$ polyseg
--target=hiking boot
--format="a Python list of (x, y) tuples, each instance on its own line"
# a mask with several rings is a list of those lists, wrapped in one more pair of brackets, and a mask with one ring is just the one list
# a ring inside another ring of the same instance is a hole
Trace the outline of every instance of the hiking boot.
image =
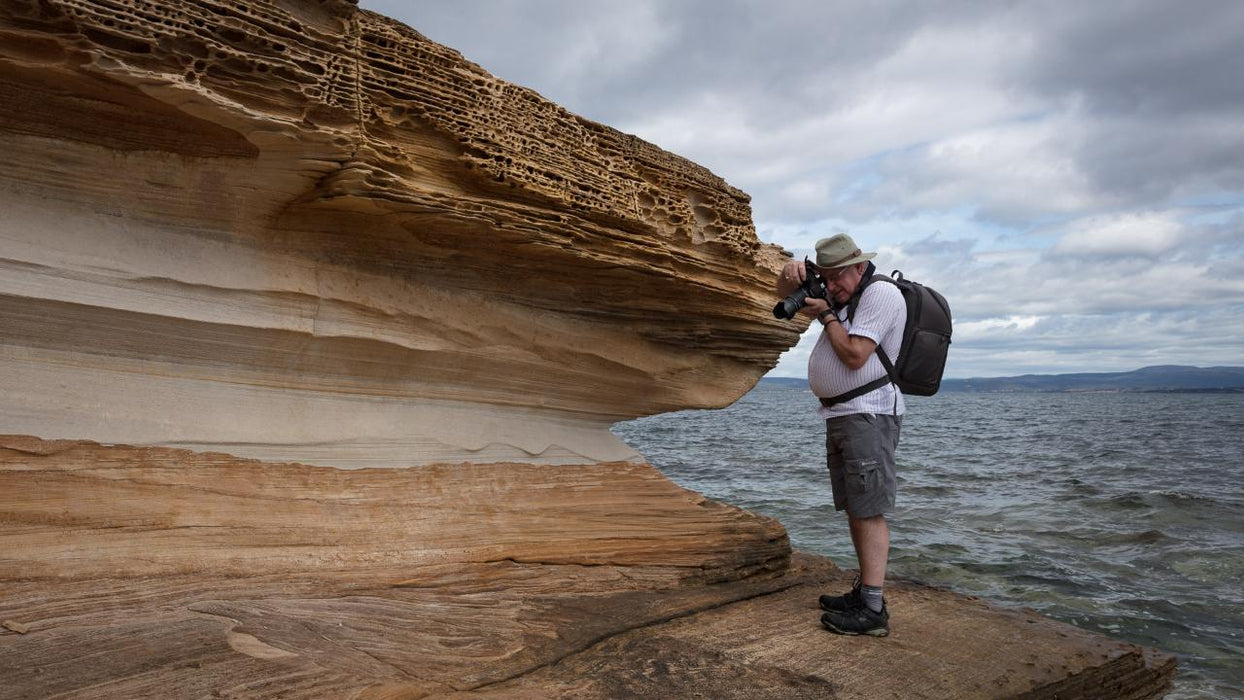
[(844, 612), (863, 605), (861, 590), (862, 582), (860, 576), (855, 576), (852, 588), (848, 593), (837, 596), (823, 595), (819, 596), (819, 605), (822, 610), (830, 612)]
[(825, 612), (820, 619), (824, 627), (833, 632), (845, 635), (863, 635), (879, 637), (884, 637), (889, 635), (888, 621), (889, 617), (887, 609), (883, 602), (882, 611), (874, 612), (866, 606), (862, 604), (849, 610), (841, 612)]

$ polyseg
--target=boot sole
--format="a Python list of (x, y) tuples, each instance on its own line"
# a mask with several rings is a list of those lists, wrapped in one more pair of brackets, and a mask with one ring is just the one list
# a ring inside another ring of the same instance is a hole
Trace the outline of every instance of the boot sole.
[(841, 635), (850, 636), (860, 636), (887, 637), (889, 633), (888, 627), (874, 628), (870, 630), (858, 631), (852, 631), (840, 629), (832, 624), (822, 620), (822, 624), (827, 630)]

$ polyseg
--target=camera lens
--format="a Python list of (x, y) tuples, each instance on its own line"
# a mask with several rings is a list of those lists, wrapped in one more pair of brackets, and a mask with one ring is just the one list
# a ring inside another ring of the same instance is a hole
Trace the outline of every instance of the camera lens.
[(807, 292), (801, 288), (795, 291), (776, 305), (773, 310), (773, 314), (776, 318), (789, 320), (793, 318), (794, 316), (803, 305), (807, 297)]

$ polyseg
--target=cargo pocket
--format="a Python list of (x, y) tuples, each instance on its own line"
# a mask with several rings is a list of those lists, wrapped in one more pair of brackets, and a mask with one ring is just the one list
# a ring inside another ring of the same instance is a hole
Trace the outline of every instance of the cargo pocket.
[(848, 497), (853, 499), (864, 498), (877, 493), (880, 476), (881, 463), (874, 459), (850, 459), (845, 461), (844, 468), (844, 479)]

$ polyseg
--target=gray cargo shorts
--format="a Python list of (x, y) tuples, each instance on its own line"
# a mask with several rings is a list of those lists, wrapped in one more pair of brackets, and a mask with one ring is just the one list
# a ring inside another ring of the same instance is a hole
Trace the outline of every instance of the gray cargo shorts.
[(883, 514), (893, 510), (897, 488), (894, 455), (899, 439), (902, 416), (860, 413), (826, 419), (826, 438), (827, 460), (836, 511), (846, 510), (851, 517), (865, 518)]

